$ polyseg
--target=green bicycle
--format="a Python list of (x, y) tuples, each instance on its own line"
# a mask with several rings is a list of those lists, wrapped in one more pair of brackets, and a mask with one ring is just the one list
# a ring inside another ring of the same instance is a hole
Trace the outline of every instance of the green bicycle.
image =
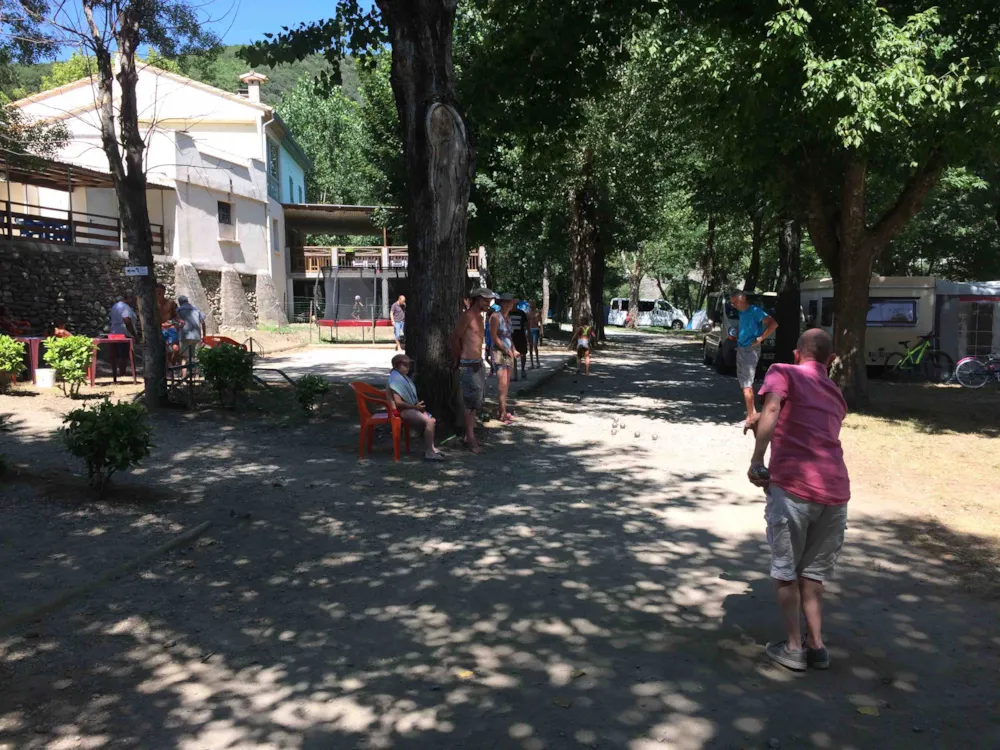
[(954, 360), (947, 353), (932, 348), (933, 333), (921, 337), (917, 346), (910, 350), (908, 341), (899, 342), (906, 350), (905, 354), (891, 352), (884, 361), (883, 377), (888, 380), (915, 380), (920, 379), (935, 383), (942, 383), (950, 381), (954, 372)]

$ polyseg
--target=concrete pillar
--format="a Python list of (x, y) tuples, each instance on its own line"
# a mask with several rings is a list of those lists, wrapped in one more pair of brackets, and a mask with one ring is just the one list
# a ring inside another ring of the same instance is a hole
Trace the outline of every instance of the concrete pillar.
[(270, 273), (265, 271), (259, 271), (256, 278), (256, 290), (258, 317), (259, 322), (281, 326), (288, 325), (288, 317), (279, 299)]
[(251, 330), (255, 328), (256, 322), (242, 286), (240, 276), (234, 268), (227, 267), (222, 270), (220, 291), (221, 303), (221, 328), (231, 330)]
[(190, 302), (200, 310), (206, 317), (205, 325), (207, 335), (213, 335), (218, 334), (219, 330), (218, 316), (220, 311), (213, 309), (211, 303), (208, 298), (197, 271), (190, 262), (177, 262), (174, 267), (174, 287), (176, 296), (187, 296)]

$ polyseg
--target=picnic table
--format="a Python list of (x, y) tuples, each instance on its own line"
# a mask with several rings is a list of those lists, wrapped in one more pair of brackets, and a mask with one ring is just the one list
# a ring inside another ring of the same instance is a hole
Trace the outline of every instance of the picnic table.
[[(89, 369), (89, 381), (91, 387), (95, 386), (98, 354), (98, 348), (103, 345), (110, 344), (123, 344), (127, 343), (129, 347), (129, 359), (131, 367), (133, 379), (133, 384), (137, 383), (136, 369), (134, 355), (134, 340), (124, 335), (110, 334), (109, 336), (94, 338), (93, 341), (94, 346), (91, 365)], [(117, 383), (117, 356), (116, 352), (112, 367), (113, 373), (113, 382)]]
[(37, 372), (39, 365), (39, 354), (42, 337), (30, 336), (15, 336), (14, 340), (24, 343), (28, 346), (29, 352), (29, 359), (32, 384), (37, 384)]

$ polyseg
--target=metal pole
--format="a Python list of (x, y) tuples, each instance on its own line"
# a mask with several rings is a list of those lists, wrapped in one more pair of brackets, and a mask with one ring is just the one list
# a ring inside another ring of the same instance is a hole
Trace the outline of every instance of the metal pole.
[(73, 210), (73, 194), (72, 171), (72, 167), (67, 167), (68, 206), (69, 232), (69, 245), (75, 245), (75, 236)]

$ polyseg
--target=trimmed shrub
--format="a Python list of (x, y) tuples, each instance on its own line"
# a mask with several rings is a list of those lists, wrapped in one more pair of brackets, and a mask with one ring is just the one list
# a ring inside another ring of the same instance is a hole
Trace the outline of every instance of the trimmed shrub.
[(295, 392), (296, 398), (304, 410), (308, 413), (312, 411), (317, 404), (322, 403), (323, 398), (329, 391), (329, 384), (325, 377), (310, 374), (301, 377), (295, 383)]
[(237, 395), (248, 389), (253, 380), (253, 358), (250, 352), (240, 347), (222, 343), (212, 348), (202, 347), (198, 353), (198, 363), (208, 384), (215, 388), (219, 395), (220, 403), (225, 404), (227, 394), (234, 404)]
[(23, 364), (25, 351), (25, 344), (5, 335), (0, 335), (0, 393), (5, 392), (12, 381), (24, 368)]
[(56, 375), (61, 381), (61, 386), (65, 394), (71, 397), (75, 397), (88, 377), (89, 368), (92, 362), (94, 345), (91, 338), (84, 336), (71, 336), (63, 338), (51, 337), (45, 340), (45, 351), (43, 358), (46, 363), (56, 371)]
[(95, 405), (74, 410), (64, 417), (64, 426), (59, 431), (68, 451), (85, 462), (90, 484), (97, 489), (101, 489), (114, 473), (134, 467), (144, 458), (150, 454), (152, 431), (147, 419), (147, 411), (142, 404), (125, 402), (113, 403), (106, 399)]

